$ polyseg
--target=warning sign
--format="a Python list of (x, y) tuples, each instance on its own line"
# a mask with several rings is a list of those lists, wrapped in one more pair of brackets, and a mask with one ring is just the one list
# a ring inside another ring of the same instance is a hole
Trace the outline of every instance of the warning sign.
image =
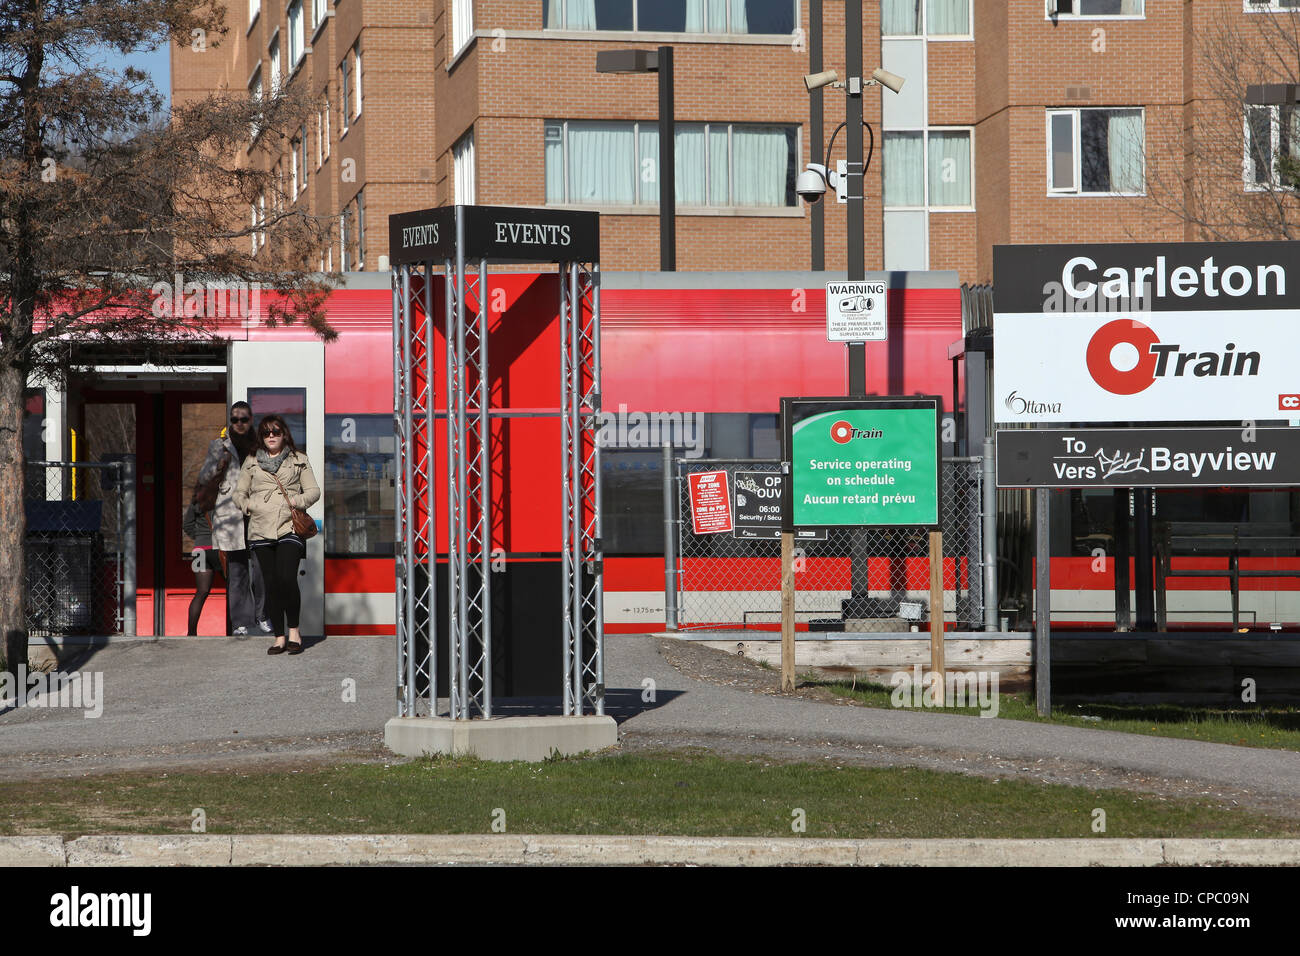
[(727, 472), (722, 470), (688, 475), (693, 529), (695, 535), (729, 532), (733, 530), (730, 493)]
[(855, 342), (886, 341), (888, 333), (886, 284), (882, 281), (856, 281), (852, 282), (831, 282), (826, 284), (827, 337), (830, 342)]

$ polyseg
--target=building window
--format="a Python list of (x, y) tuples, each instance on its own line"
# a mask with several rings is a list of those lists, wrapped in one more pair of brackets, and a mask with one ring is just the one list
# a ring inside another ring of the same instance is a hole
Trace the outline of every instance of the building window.
[(299, 144), (296, 139), (290, 142), (290, 160), (289, 193), (290, 199), (296, 198), (300, 190)]
[(250, 27), (260, 14), (260, 0), (249, 0), (249, 15), (248, 22)]
[(325, 98), (323, 106), (323, 111), (324, 133), (322, 142), (323, 158), (328, 159), (330, 155), (331, 141), (331, 134), (330, 125), (331, 121), (330, 106), (328, 98)]
[(317, 148), (316, 153), (317, 167), (318, 171), (323, 164), (325, 144), (324, 146), (325, 130), (324, 121), (323, 117), (328, 115), (328, 107), (327, 103), (323, 111), (318, 111), (317, 115), (316, 132), (316, 140)]
[(1142, 194), (1144, 190), (1144, 115), (1142, 109), (1124, 109), (1050, 110), (1047, 114), (1049, 192), (1064, 194)]
[(340, 256), (340, 271), (345, 273), (351, 270), (350, 230), (349, 226), (350, 210), (346, 208), (339, 216)]
[(1052, 18), (1098, 18), (1141, 17), (1144, 13), (1144, 0), (1047, 0), (1047, 17)]
[(457, 142), (453, 148), (453, 173), (454, 205), (473, 205), (475, 201), (475, 156), (473, 130), (471, 130)]
[(262, 130), (261, 119), (261, 113), (260, 109), (263, 97), (263, 86), (259, 67), (257, 71), (251, 80), (248, 87), (250, 102), (254, 110), (253, 118), (250, 123), (250, 140), (255, 140)]
[(453, 56), (459, 53), (472, 38), (474, 29), (473, 20), (473, 0), (452, 0), (452, 52)]
[(1250, 186), (1262, 188), (1278, 188), (1293, 189), (1300, 185), (1300, 108), (1280, 105), (1261, 106), (1253, 105), (1247, 107), (1245, 136), (1246, 146), (1244, 181)]
[(281, 60), (279, 36), (277, 35), (271, 45), (269, 52), (271, 84), (271, 91), (273, 96), (279, 92), (281, 83)]
[(311, 27), (313, 31), (323, 23), (326, 13), (326, 0), (312, 0), (312, 16)]
[(545, 28), (581, 31), (598, 31), (613, 30), (650, 32), (788, 35), (794, 33), (798, 20), (795, 0), (543, 0), (543, 15)]
[(349, 62), (346, 54), (339, 68), (340, 77), (341, 135), (348, 131), (350, 115), (350, 87), (351, 83)]
[[(675, 130), (675, 199), (680, 207), (790, 207), (796, 205), (795, 182), (799, 152), (797, 126), (712, 123), (678, 123)], [(545, 126), (545, 167), (547, 203), (556, 204), (607, 205), (658, 205), (658, 127), (656, 123), (568, 121), (547, 120)]]
[(1294, 10), (1300, 7), (1300, 0), (1245, 0), (1244, 8), (1245, 12), (1257, 12), (1287, 10)]
[(354, 91), (354, 117), (359, 117), (362, 111), (363, 95), (363, 79), (362, 56), (358, 41), (353, 47), (354, 71), (353, 69), (355, 86)]
[(287, 18), (288, 46), (290, 69), (295, 69), (301, 61), (304, 55), (304, 28), (302, 4), (302, 0), (296, 0), (288, 7)]
[(296, 144), (298, 152), (299, 166), (301, 172), (299, 180), (299, 189), (294, 195), (298, 195), (298, 192), (305, 191), (307, 187), (308, 170), (307, 161), (307, 126), (303, 125), (300, 129), (300, 133)]
[(881, 0), (881, 36), (971, 36), (973, 32), (971, 18), (970, 0)]
[(356, 212), (356, 231), (357, 253), (354, 269), (361, 272), (365, 268), (366, 250), (366, 207), (365, 192), (364, 188), (358, 192), (355, 202)]
[(969, 208), (973, 205), (972, 172), (972, 132), (968, 129), (933, 128), (927, 131), (920, 130), (885, 131), (883, 144), (884, 182), (884, 202), (886, 207), (939, 208)]
[(394, 552), (395, 490), (394, 486), (395, 442), (392, 415), (357, 415), (325, 415), (324, 535), (327, 555), (372, 556), (391, 556)]

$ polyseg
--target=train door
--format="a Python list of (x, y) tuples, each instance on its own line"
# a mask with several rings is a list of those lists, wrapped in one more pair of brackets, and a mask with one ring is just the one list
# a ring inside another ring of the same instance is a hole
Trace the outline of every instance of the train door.
[[(284, 418), (298, 448), (307, 454), (318, 481), (324, 490), (324, 344), (318, 341), (286, 342), (231, 342), (228, 366), (230, 402), (246, 401), (250, 404), (255, 422), (268, 414), (279, 414)], [(305, 636), (324, 635), (324, 534), (319, 534), (307, 542), (307, 556), (299, 571), (302, 600), (301, 629)], [(323, 497), (307, 511), (320, 527), (324, 518)]]
[[(221, 433), (226, 417), (225, 394), (218, 377), (208, 381), (159, 380), (150, 391), (141, 391), (136, 382), (103, 380), (80, 391), (79, 413), (74, 416), (69, 438), (71, 457), (77, 460), (106, 461), (128, 454), (136, 456), (137, 576), (137, 634), (175, 637), (187, 634), (189, 606), (195, 590), (193, 542), (184, 534), (182, 519), (210, 441)], [(219, 574), (199, 620), (197, 634), (218, 635), (227, 633), (225, 583)]]

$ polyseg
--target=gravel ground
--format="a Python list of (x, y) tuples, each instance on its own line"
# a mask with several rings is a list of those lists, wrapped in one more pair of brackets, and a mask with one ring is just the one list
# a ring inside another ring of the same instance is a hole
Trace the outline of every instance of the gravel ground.
[[(825, 688), (803, 687), (790, 695), (779, 694), (779, 672), (734, 655), (671, 638), (612, 635), (605, 641), (609, 710), (620, 722), (620, 752), (639, 753), (698, 747), (715, 753), (784, 761), (825, 761), (862, 766), (908, 766), (1105, 789), (1123, 788), (1300, 818), (1300, 753), (936, 713), (914, 713), (866, 707), (833, 695)], [(79, 662), (81, 669), (105, 673), (104, 714), (90, 721), (74, 710), (20, 708), (0, 713), (0, 771), (8, 779), (83, 776), (119, 771), (280, 770), (354, 762), (396, 762), (382, 745), (382, 725), (393, 713), (394, 646), (388, 638), (329, 638), (295, 659), (266, 658), (262, 642), (229, 640), (144, 642), (107, 647)], [(341, 700), (340, 680), (354, 680), (356, 701)]]

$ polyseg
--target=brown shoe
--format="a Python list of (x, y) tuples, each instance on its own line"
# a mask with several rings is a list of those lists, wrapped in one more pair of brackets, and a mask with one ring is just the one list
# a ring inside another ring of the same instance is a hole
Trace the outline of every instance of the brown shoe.
[(282, 644), (273, 644), (267, 648), (267, 655), (276, 655), (285, 653), (286, 649), (286, 645)]

